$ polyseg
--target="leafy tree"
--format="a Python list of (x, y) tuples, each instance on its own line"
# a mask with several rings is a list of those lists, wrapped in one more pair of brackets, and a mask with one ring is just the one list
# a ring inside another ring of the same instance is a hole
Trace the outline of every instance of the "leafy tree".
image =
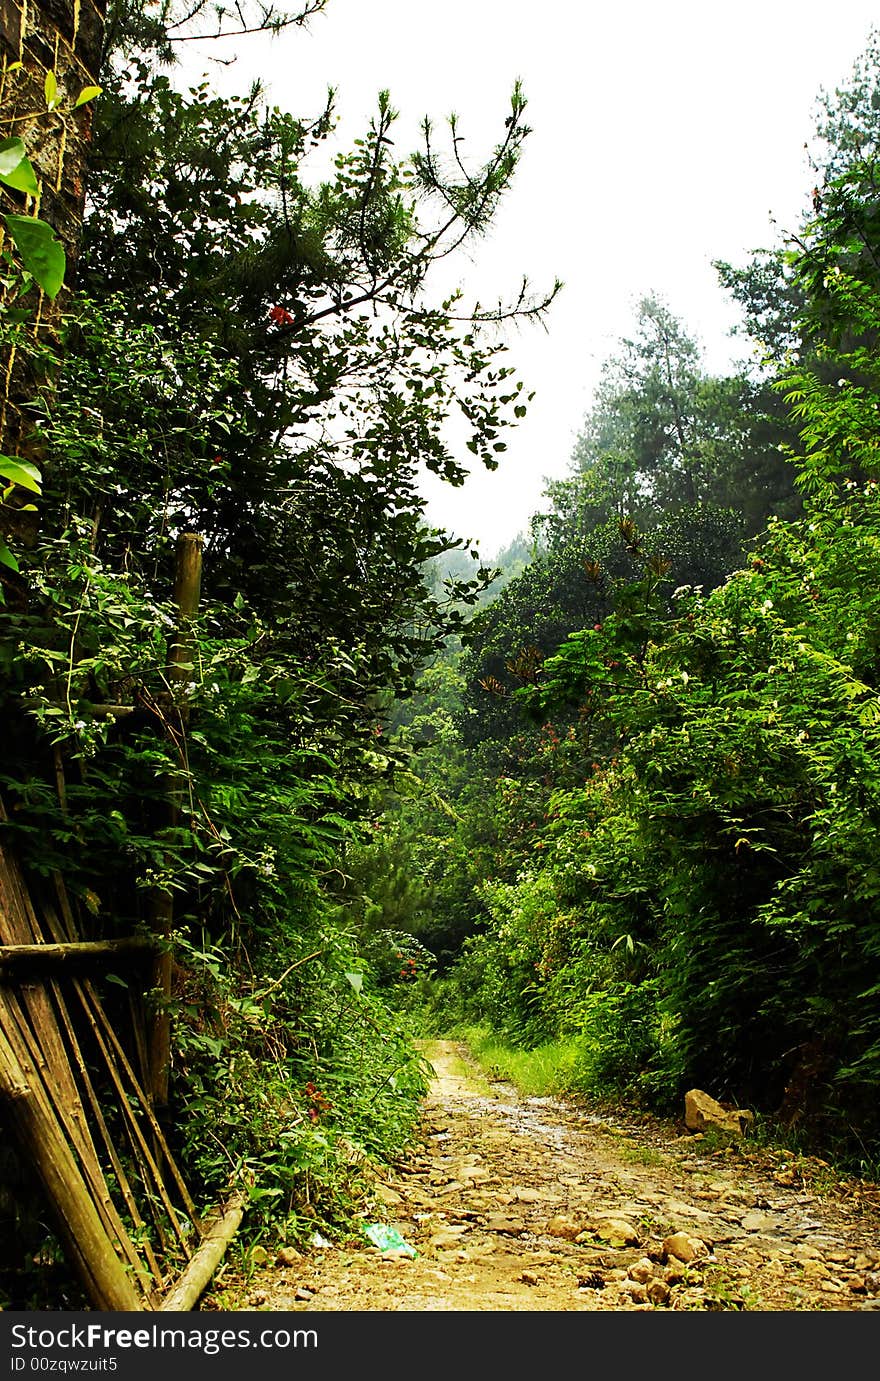
[[(331, 111), (305, 122), (263, 107), (256, 91), (240, 101), (217, 101), (204, 86), (182, 94), (154, 64), (162, 40), (133, 10), (119, 61), (109, 61), (92, 171), (78, 298), (64, 325), (65, 366), (56, 389), (33, 402), (47, 452), (43, 524), (19, 571), (4, 571), (8, 602), (0, 624), (1, 697), (9, 741), (1, 778), (18, 850), (36, 879), (62, 867), (89, 933), (113, 935), (153, 925), (157, 904), (173, 897), (175, 1055), (170, 1108), (174, 1137), (205, 1188), (227, 1183), (230, 1155), (256, 1177), (254, 1228), (276, 1211), (307, 1227), (319, 1211), (338, 1222), (347, 1181), (337, 1135), (372, 1155), (393, 1155), (416, 1115), (425, 1072), (376, 990), (351, 911), (339, 911), (346, 861), (399, 757), (387, 741), (384, 706), (411, 689), (416, 667), (459, 626), (479, 579), (435, 598), (424, 571), (450, 540), (426, 526), (418, 478), (425, 467), (461, 484), (467, 471), (449, 438), (448, 417), (464, 417), (471, 454), (493, 469), (504, 452), (503, 432), (526, 408), (497, 329), (506, 316), (540, 316), (552, 294), (483, 312), (431, 294), (431, 266), (485, 230), (513, 174), (527, 132), (524, 95), (515, 87), (499, 142), (482, 164), (442, 175), (433, 130), (412, 160), (391, 158), (392, 104), (382, 93), (374, 122), (325, 182), (307, 179), (306, 156), (332, 136)], [(181, 683), (168, 684), (168, 643), (175, 625), (173, 551), (179, 535), (204, 537), (202, 598)], [(309, 1087), (321, 1089), (333, 1111), (310, 1102)]]
[[(566, 1031), (581, 1041), (580, 1079), (593, 1090), (615, 1084), (665, 1103), (694, 1083), (797, 1125), (858, 1163), (877, 1135), (876, 1083), (880, 1073), (877, 1009), (880, 920), (871, 847), (877, 812), (878, 637), (876, 363), (860, 345), (836, 360), (842, 376), (871, 371), (865, 384), (832, 389), (803, 367), (781, 385), (802, 437), (799, 483), (806, 496), (806, 516), (795, 524), (775, 522), (747, 566), (706, 597), (681, 594), (677, 618), (665, 617), (645, 584), (640, 607), (625, 599), (596, 627), (573, 635), (544, 663), (533, 687), (519, 691), (550, 719), (574, 705), (617, 749), (578, 784), (564, 761), (554, 765), (555, 790), (534, 856), (515, 881), (494, 890), (493, 924), (468, 946), (461, 982), (473, 988), (475, 970), (485, 1010), (498, 1011), (498, 976), (513, 962), (512, 918), (541, 915), (529, 931), (529, 960), (536, 966), (526, 1026), (506, 1028), (526, 1041)], [(851, 315), (855, 337), (876, 328), (880, 315), (877, 294), (839, 277), (835, 311)], [(853, 455), (866, 479), (858, 486), (849, 475)]]
[(742, 512), (747, 536), (759, 532), (770, 514), (796, 510), (792, 471), (780, 451), (780, 443), (793, 437), (782, 428), (772, 393), (743, 376), (713, 377), (703, 370), (697, 345), (666, 307), (654, 299), (646, 299), (639, 305), (635, 338), (621, 341), (621, 350), (606, 362), (596, 397), (572, 455), (572, 477), (551, 483), (546, 493), (552, 505), (534, 521), (545, 543), (554, 547), (586, 534), (611, 517), (635, 519), (641, 526), (651, 526), (660, 515), (700, 504), (711, 504)]

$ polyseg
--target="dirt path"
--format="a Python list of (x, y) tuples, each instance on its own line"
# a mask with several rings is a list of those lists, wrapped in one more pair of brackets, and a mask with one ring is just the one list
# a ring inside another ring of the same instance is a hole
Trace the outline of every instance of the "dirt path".
[(820, 1161), (792, 1161), (747, 1145), (721, 1151), (675, 1124), (627, 1119), (611, 1124), (577, 1107), (548, 1098), (522, 1098), (508, 1084), (488, 1083), (457, 1044), (436, 1041), (425, 1048), (437, 1074), (426, 1103), (422, 1142), (393, 1180), (377, 1185), (373, 1220), (395, 1229), (417, 1256), (381, 1251), (365, 1240), (298, 1255), (286, 1250), (236, 1291), (234, 1280), (222, 1277), (202, 1308), (303, 1311), (578, 1311), (671, 1309), (686, 1310), (852, 1310), (880, 1308), (880, 1193), (876, 1186), (838, 1185)]

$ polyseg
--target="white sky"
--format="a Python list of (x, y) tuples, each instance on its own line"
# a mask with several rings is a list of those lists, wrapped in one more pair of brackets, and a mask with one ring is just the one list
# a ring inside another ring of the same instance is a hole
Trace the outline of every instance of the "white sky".
[(813, 136), (816, 95), (845, 82), (880, 12), (869, 0), (739, 0), (734, 6), (696, 0), (448, 0), (434, 6), (414, 0), (333, 0), (306, 32), (213, 44), (212, 55), (237, 58), (230, 68), (188, 52), (186, 69), (206, 73), (220, 91), (242, 90), (259, 75), (273, 104), (299, 115), (317, 112), (328, 84), (338, 88), (339, 146), (346, 147), (362, 132), (383, 87), (400, 113), (395, 144), (401, 157), (417, 146), (419, 121), (428, 113), (438, 130), (454, 110), (475, 154), (499, 138), (514, 78), (522, 79), (532, 131), (515, 183), (490, 236), (458, 271), (467, 292), (485, 302), (517, 288), (524, 272), (538, 289), (559, 277), (566, 283), (543, 328), (528, 325), (509, 335), (509, 359), (535, 397), (526, 419), (505, 437), (509, 448), (497, 472), (474, 471), (461, 490), (430, 482), (428, 520), (477, 541), (486, 560), (524, 528), (540, 504), (545, 478), (563, 476), (602, 362), (632, 326), (634, 303), (655, 292), (705, 346), (707, 367), (722, 370), (744, 349), (727, 334), (735, 317), (710, 265), (716, 257), (741, 263), (749, 250), (777, 242), (771, 214), (781, 230), (796, 226), (813, 183), (803, 145)]

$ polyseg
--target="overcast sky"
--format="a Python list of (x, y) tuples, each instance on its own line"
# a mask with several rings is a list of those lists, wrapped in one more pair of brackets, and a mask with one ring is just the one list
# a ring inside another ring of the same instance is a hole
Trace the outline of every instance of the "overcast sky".
[(647, 293), (657, 294), (703, 344), (710, 369), (724, 369), (744, 348), (728, 335), (736, 316), (716, 280), (712, 259), (743, 262), (749, 250), (774, 243), (782, 230), (796, 227), (812, 184), (803, 144), (813, 136), (816, 94), (845, 82), (880, 13), (868, 0), (741, 0), (733, 6), (694, 0), (621, 0), (615, 5), (579, 0), (449, 0), (434, 6), (414, 0), (332, 0), (305, 32), (212, 46), (212, 54), (236, 59), (230, 68), (188, 53), (187, 69), (204, 71), (221, 90), (241, 89), (259, 75), (273, 103), (298, 115), (317, 111), (328, 85), (338, 88), (339, 143), (346, 146), (362, 131), (384, 87), (401, 114), (395, 143), (402, 156), (417, 146), (419, 121), (428, 113), (438, 126), (454, 110), (475, 155), (499, 137), (515, 78), (522, 79), (532, 133), (512, 191), (477, 254), (459, 264), (464, 289), (484, 301), (517, 287), (524, 273), (540, 289), (559, 277), (566, 283), (543, 328), (527, 326), (509, 335), (510, 361), (536, 396), (526, 419), (507, 438), (509, 449), (498, 472), (475, 471), (460, 491), (433, 482), (428, 489), (430, 521), (478, 541), (485, 559), (513, 538), (540, 506), (544, 480), (564, 474), (603, 361), (632, 326), (634, 304)]

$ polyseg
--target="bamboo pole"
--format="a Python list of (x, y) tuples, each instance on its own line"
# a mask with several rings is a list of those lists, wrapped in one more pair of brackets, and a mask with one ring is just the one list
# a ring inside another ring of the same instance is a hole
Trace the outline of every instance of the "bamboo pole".
[(247, 1201), (247, 1194), (238, 1190), (231, 1198), (222, 1215), (209, 1229), (205, 1238), (175, 1286), (167, 1294), (159, 1306), (160, 1312), (190, 1311), (204, 1292), (241, 1222)]
[[(95, 1122), (97, 1126), (123, 1201), (134, 1226), (133, 1239), (125, 1232), (120, 1239), (120, 1245), (126, 1254), (145, 1295), (149, 1295), (155, 1288), (155, 1282), (161, 1279), (161, 1270), (146, 1230), (147, 1226), (139, 1210), (127, 1173), (114, 1144), (87, 1066), (73, 1027), (66, 1004), (59, 1004), (60, 1015), (64, 1023), (71, 1051)], [(146, 1262), (146, 1268), (138, 1253), (133, 1241), (136, 1240)]]
[(48, 1200), (55, 1213), (59, 1234), (94, 1306), (105, 1311), (142, 1312), (144, 1306), (113, 1247), (81, 1177), (76, 1162), (52, 1112), (26, 1067), (22, 1065), (2, 1031), (0, 1031), (0, 1095), (10, 1101), (17, 1137), (45, 1188)]
[[(32, 1027), (32, 1019), (15, 994), (5, 987), (0, 992), (0, 1025), (5, 1043), (20, 1067), (28, 1072), (27, 1084), (32, 1096), (38, 1100), (79, 1168), (78, 1174), (113, 1250), (117, 1247), (133, 1260), (133, 1247), (111, 1195), (85, 1115), (85, 1110), (64, 1048), (60, 1029), (54, 1028), (52, 1046), (48, 1054), (44, 1044)], [(45, 1017), (42, 1021), (44, 1037), (50, 1027)], [(14, 1120), (10, 1130), (17, 1135), (18, 1129)]]
[(149, 937), (135, 936), (112, 940), (27, 944), (0, 945), (0, 970), (25, 968), (30, 972), (41, 970), (54, 973), (61, 969), (88, 965), (93, 968), (111, 959), (131, 960), (142, 959), (155, 949), (155, 942)]
[[(33, 1078), (39, 1081), (41, 1096), (57, 1121), (59, 1134), (66, 1135), (82, 1169), (83, 1180), (91, 1187), (95, 1207), (111, 1240), (122, 1240), (127, 1235), (110, 1196), (59, 1025), (57, 1007), (63, 1000), (55, 990), (33, 982), (26, 982), (17, 987), (0, 987), (0, 1022), (19, 1059), (32, 1068)], [(0, 940), (11, 948), (37, 944), (41, 936), (41, 927), (18, 864), (8, 851), (0, 848)]]
[[(173, 925), (173, 898), (169, 887), (155, 888), (152, 900), (151, 925), (160, 945), (153, 964), (151, 983), (153, 1001), (147, 1036), (149, 1064), (149, 1095), (154, 1108), (164, 1107), (168, 1101), (171, 1041), (170, 1003), (172, 986), (172, 963), (171, 940)], [(189, 626), (197, 612), (201, 587), (202, 539), (198, 534), (185, 533), (178, 536), (175, 557), (174, 601), (178, 616), (177, 626), (170, 640), (167, 657), (166, 674), (176, 705), (177, 729), (184, 730), (188, 716), (185, 693), (186, 684), (193, 678), (191, 664), (194, 645)], [(178, 824), (182, 801), (183, 773), (178, 769), (168, 774), (167, 829), (172, 832)]]

